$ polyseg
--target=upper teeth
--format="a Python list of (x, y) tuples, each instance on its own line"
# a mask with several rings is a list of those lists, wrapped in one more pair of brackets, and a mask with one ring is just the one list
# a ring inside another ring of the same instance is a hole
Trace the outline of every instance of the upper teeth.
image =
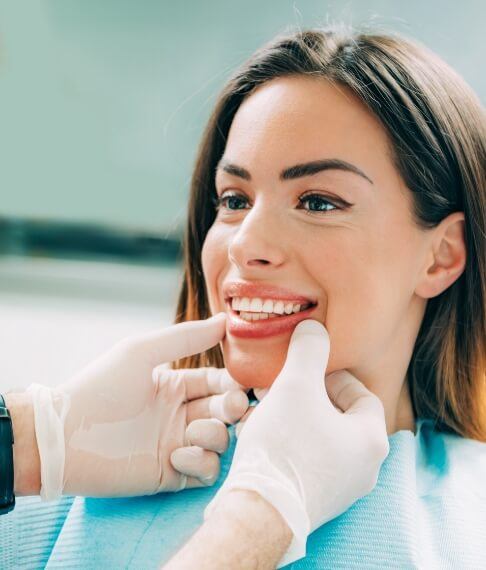
[(243, 298), (233, 297), (231, 303), (232, 309), (235, 310), (249, 312), (274, 313), (279, 314), (289, 314), (298, 312), (302, 309), (307, 308), (308, 304), (306, 305), (278, 300), (255, 298), (249, 298), (245, 297)]

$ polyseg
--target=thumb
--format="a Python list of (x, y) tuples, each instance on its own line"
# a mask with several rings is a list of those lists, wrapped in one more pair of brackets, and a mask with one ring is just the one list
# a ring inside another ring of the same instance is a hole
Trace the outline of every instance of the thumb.
[(150, 351), (154, 367), (158, 364), (165, 362), (171, 362), (186, 356), (200, 353), (216, 345), (224, 338), (226, 329), (226, 313), (222, 312), (207, 319), (183, 322), (165, 328), (148, 334), (143, 339), (145, 345)]
[(260, 401), (266, 396), (269, 391), (269, 388), (253, 388), (253, 392), (258, 401)]
[(235, 426), (235, 434), (236, 438), (238, 438), (242, 429), (243, 429), (246, 423), (246, 422), (253, 412), (255, 410), (256, 406), (250, 406), (243, 416), (242, 416), (240, 420)]
[(329, 357), (330, 341), (327, 330), (320, 322), (307, 318), (296, 326), (291, 337), (286, 360), (282, 370), (273, 384), (270, 391), (283, 389), (291, 391), (295, 395), (311, 392), (319, 394), (319, 398), (325, 397), (331, 405), (324, 386), (325, 373)]
[(355, 414), (384, 417), (384, 410), (382, 402), (377, 396), (367, 389), (363, 383), (361, 382), (347, 370), (339, 370), (327, 376), (325, 380), (327, 393), (334, 403), (347, 415), (353, 415)]

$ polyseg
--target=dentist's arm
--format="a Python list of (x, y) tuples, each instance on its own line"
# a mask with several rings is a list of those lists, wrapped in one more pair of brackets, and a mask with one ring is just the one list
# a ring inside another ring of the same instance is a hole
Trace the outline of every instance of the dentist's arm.
[(198, 568), (198, 570), (221, 570), (229, 568), (236, 570), (260, 569), (258, 570), (274, 569), (289, 547), (292, 537), (292, 533), (285, 521), (274, 507), (254, 491), (242, 490), (232, 490), (221, 500), (221, 504), (170, 562), (164, 566), (162, 570), (180, 570), (190, 568)]
[[(218, 568), (240, 568), (274, 568), (287, 549), (292, 537), (290, 529), (275, 508), (253, 491), (231, 491), (215, 512), (192, 538), (190, 545), (180, 551), (175, 568), (198, 568), (202, 570)], [(15, 440), (14, 453), (15, 481), (14, 490), (16, 495), (34, 495), (40, 492), (40, 463), (35, 435), (33, 409), (30, 397), (27, 393), (6, 394), (5, 400), (11, 414)]]
[(30, 396), (26, 393), (13, 393), (5, 395), (5, 402), (11, 416), (14, 439), (15, 443), (13, 447), (14, 461), (14, 493), (19, 496), (26, 495), (34, 495), (39, 494), (40, 488), (40, 462), (34, 427), (34, 415)]
[(204, 320), (184, 322), (158, 331), (124, 340), (65, 383), (54, 388), (33, 384), (23, 393), (5, 393), (6, 404), (11, 414), (14, 436), (14, 492), (20, 495), (40, 493), (43, 499), (57, 499), (61, 494), (93, 496), (133, 496), (180, 490), (184, 488), (211, 485), (219, 475), (219, 454), (226, 450), (229, 438), (225, 424), (237, 421), (248, 408), (248, 397), (239, 385), (231, 379), (225, 369), (209, 368), (174, 370), (160, 365), (203, 351), (217, 344), (225, 335), (225, 313)]

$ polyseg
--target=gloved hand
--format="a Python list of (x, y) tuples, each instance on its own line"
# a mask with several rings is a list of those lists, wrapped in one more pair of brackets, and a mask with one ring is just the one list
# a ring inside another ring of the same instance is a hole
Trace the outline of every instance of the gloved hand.
[(345, 371), (336, 372), (325, 378), (330, 348), (329, 334), (321, 323), (309, 319), (297, 324), (291, 338), (286, 361), (280, 373), (263, 398), (247, 417), (239, 435), (228, 476), (204, 512), (205, 519), (209, 518), (223, 496), (231, 489), (244, 489), (256, 491), (280, 513), (294, 535), (291, 545), (279, 564), (279, 568), (304, 556), (307, 536), (318, 527), (347, 510), (356, 500), (369, 493), (375, 486), (380, 468), (389, 451), (389, 446), (382, 402), (353, 376)]
[(253, 388), (253, 393), (257, 400), (257, 402), (250, 402), (248, 410), (245, 413), (235, 425), (235, 435), (237, 439), (240, 433), (244, 426), (246, 421), (254, 410), (256, 406), (265, 396), (268, 392), (270, 388)]
[(225, 314), (221, 313), (207, 320), (184, 322), (155, 332), (124, 340), (85, 368), (69, 381), (53, 389), (35, 383), (28, 388), (33, 400), (35, 427), (41, 463), (41, 497), (46, 500), (56, 499), (60, 494), (94, 496), (135, 496), (213, 484), (219, 473), (219, 454), (226, 450), (228, 443), (227, 423), (232, 423), (239, 419), (248, 408), (248, 398), (241, 386), (232, 380), (225, 369), (207, 368), (184, 370), (173, 370), (160, 364), (201, 352), (217, 344), (225, 335)]

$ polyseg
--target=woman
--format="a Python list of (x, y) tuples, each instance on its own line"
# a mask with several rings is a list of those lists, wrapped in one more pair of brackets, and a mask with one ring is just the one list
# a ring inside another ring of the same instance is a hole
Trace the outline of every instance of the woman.
[[(482, 481), (486, 472), (486, 415), (485, 411), (486, 327), (486, 179), (485, 115), (476, 97), (458, 76), (436, 56), (412, 42), (386, 35), (352, 34), (335, 30), (304, 30), (278, 37), (255, 53), (229, 81), (220, 96), (202, 138), (192, 181), (185, 251), (185, 274), (175, 321), (199, 320), (224, 309), (229, 321), (222, 346), (178, 361), (174, 367), (225, 366), (236, 381), (249, 387), (268, 388), (282, 367), (291, 332), (297, 321), (308, 318), (322, 322), (330, 335), (330, 350), (327, 374), (344, 368), (361, 380), (383, 403), (391, 448), (374, 491), (310, 536), (307, 556), (292, 567), (401, 568), (479, 568), (485, 566), (486, 501)], [(79, 564), (151, 567), (168, 558), (198, 524), (215, 488), (191, 490), (191, 502), (180, 494), (116, 505), (98, 500), (79, 503), (51, 558), (53, 564), (74, 560)], [(109, 554), (97, 547), (96, 536), (110, 536), (114, 546)], [(195, 561), (214, 551), (217, 532), (198, 558), (188, 551)], [(221, 471), (227, 471), (235, 441)], [(126, 526), (115, 513), (124, 508)]]
[[(382, 400), (393, 447), (376, 490), (341, 517), (315, 533), (313, 564), (329, 567), (375, 564), (415, 567), (441, 565), (459, 568), (484, 566), (484, 530), (463, 535), (458, 524), (464, 515), (486, 523), (486, 499), (480, 483), (486, 468), (486, 406), (486, 136), (484, 111), (472, 91), (456, 73), (427, 49), (407, 40), (384, 35), (352, 34), (336, 30), (308, 30), (279, 37), (256, 52), (228, 82), (218, 100), (199, 147), (191, 190), (185, 252), (185, 276), (179, 301), (177, 321), (200, 319), (226, 309), (229, 323), (222, 346), (178, 362), (178, 367), (225, 366), (236, 381), (250, 387), (267, 388), (281, 369), (292, 328), (298, 319), (311, 318), (323, 322), (332, 340), (328, 372), (346, 368)], [(387, 538), (383, 543), (355, 528), (390, 515), (378, 505), (395, 508), (396, 532), (389, 535), (386, 526), (373, 529)], [(346, 537), (351, 527), (357, 542), (352, 545), (357, 558), (346, 558)], [(418, 517), (426, 542), (406, 523), (409, 516)], [(399, 490), (408, 500), (393, 502)], [(302, 310), (299, 316), (284, 316)]]
[[(257, 330), (260, 324), (244, 324), (229, 307), (228, 299), (266, 296), (255, 288), (234, 296), (230, 283), (238, 280), (286, 287), (316, 304), (307, 314), (325, 323), (333, 344), (328, 371), (346, 368), (382, 396), (388, 413), (389, 434), (403, 427), (413, 429), (415, 417), (431, 418), (438, 429), (486, 442), (486, 404), (484, 388), (486, 361), (486, 136), (484, 110), (466, 83), (434, 54), (410, 41), (387, 36), (312, 30), (276, 39), (258, 51), (226, 84), (203, 135), (192, 180), (185, 254), (185, 276), (178, 304), (177, 322), (202, 318), (224, 309), (234, 320), (223, 346), (180, 361), (179, 366), (225, 365), (235, 379), (248, 387), (267, 387), (281, 367), (289, 335), (259, 335), (259, 341), (248, 340), (245, 331)], [(281, 169), (317, 159), (328, 161), (317, 175), (317, 167), (289, 170), (279, 179)]]

